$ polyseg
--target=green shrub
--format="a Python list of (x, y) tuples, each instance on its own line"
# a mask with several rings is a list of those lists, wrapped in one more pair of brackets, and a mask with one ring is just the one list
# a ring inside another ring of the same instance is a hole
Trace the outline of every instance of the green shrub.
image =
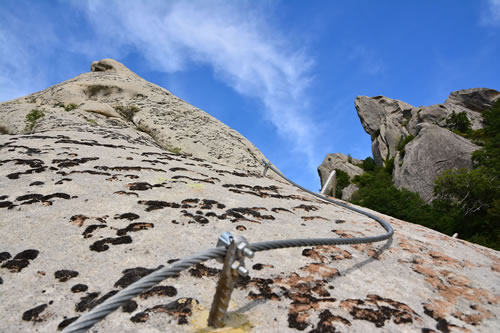
[(78, 105), (73, 103), (69, 103), (71, 104), (63, 105), (63, 106), (65, 110), (66, 111), (68, 112), (78, 108)]
[(470, 121), (467, 116), (466, 112), (455, 113), (454, 110), (451, 115), (446, 119), (446, 127), (455, 132), (459, 132), (456, 134), (461, 134), (468, 133), (472, 130), (472, 126)]
[(109, 86), (101, 85), (89, 85), (87, 89), (87, 93), (89, 97), (92, 97), (96, 95), (100, 92), (103, 91), (105, 92), (109, 90), (110, 88)]
[(347, 157), (349, 163), (351, 163), (352, 165), (353, 161), (352, 157), (349, 153)]
[(376, 166), (376, 164), (373, 158), (372, 157), (368, 157), (362, 161), (361, 168), (365, 171), (374, 171)]
[(43, 110), (36, 109), (32, 109), (26, 116), (26, 121), (28, 122), (26, 126), (26, 130), (31, 133), (36, 125), (36, 124), (40, 118), (41, 119), (45, 115), (43, 111)]
[(341, 170), (335, 168), (336, 172), (336, 182), (335, 197), (337, 198), (341, 198), (342, 194), (342, 190), (350, 184), (351, 184), (350, 180), (350, 176), (345, 172)]
[(132, 122), (133, 118), (133, 117), (136, 113), (140, 111), (140, 110), (137, 106), (133, 105), (129, 106), (115, 106), (115, 110), (116, 110), (127, 120), (131, 122)]
[(397, 148), (398, 151), (400, 155), (401, 159), (404, 158), (406, 152), (405, 149), (406, 145), (415, 138), (413, 135), (409, 135), (405, 137), (401, 137), (398, 143)]
[(177, 155), (181, 154), (182, 150), (180, 147), (167, 146), (167, 149), (168, 151)]

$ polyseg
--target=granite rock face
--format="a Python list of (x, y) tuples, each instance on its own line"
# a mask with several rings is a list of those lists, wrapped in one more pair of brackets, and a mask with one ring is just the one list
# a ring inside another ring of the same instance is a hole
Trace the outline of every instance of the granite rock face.
[[(138, 136), (151, 138), (156, 144), (165, 149), (194, 155), (212, 161), (227, 164), (243, 170), (260, 170), (263, 155), (255, 146), (239, 133), (230, 128), (205, 112), (185, 102), (172, 94), (167, 90), (144, 80), (117, 61), (110, 59), (105, 59), (91, 64), (91, 72), (83, 74), (42, 91), (0, 105), (0, 125), (9, 133), (14, 134), (42, 132), (50, 130), (64, 130), (70, 127), (88, 125), (127, 128), (139, 133)], [(44, 115), (32, 126), (26, 120), (26, 116), (33, 110), (40, 110)]]
[[(496, 90), (484, 88), (476, 88), (452, 92), (444, 104), (419, 107), (414, 107), (406, 103), (381, 96), (373, 97), (360, 96), (356, 98), (355, 103), (358, 115), (365, 130), (372, 138), (372, 152), (375, 162), (379, 165), (384, 165), (389, 159), (395, 159), (395, 169), (393, 175), (393, 181), (398, 188), (403, 187), (411, 191), (419, 193), (424, 200), (430, 201), (434, 198), (432, 193), (434, 179), (447, 169), (465, 167), (469, 169), (472, 165), (470, 161), (471, 153), (479, 148), (468, 140), (455, 134), (446, 128), (446, 120), (453, 113), (465, 112), (471, 123), (473, 129), (478, 129), (483, 127), (481, 112), (491, 107), (500, 97), (500, 93)], [(406, 147), (401, 146), (405, 139), (408, 141)]]
[[(189, 153), (168, 151), (152, 136), (138, 130), (135, 122), (148, 115), (118, 113), (119, 117), (96, 112), (61, 107), (48, 107), (50, 95), (67, 96), (66, 85), (11, 102), (0, 104), (0, 117), (13, 133), (0, 135), (0, 327), (0, 332), (56, 332), (115, 293), (158, 268), (197, 252), (214, 247), (220, 234), (225, 231), (244, 236), (251, 242), (292, 238), (353, 237), (382, 234), (383, 230), (375, 221), (346, 209), (320, 200), (283, 181), (262, 176), (261, 169), (237, 168), (231, 159), (215, 159), (203, 149)], [(500, 253), (418, 226), (373, 212), (387, 220), (395, 229), (394, 237), (387, 242), (346, 246), (320, 246), (260, 252), (246, 263), (251, 275), (240, 280), (232, 295), (227, 331), (250, 332), (331, 332), (335, 331), (380, 332), (500, 332)], [(206, 321), (221, 265), (213, 260), (182, 272), (138, 296), (94, 326), (89, 332), (207, 332)], [(114, 84), (124, 91), (134, 76), (103, 70), (92, 73), (98, 82), (108, 75), (116, 75)], [(45, 106), (45, 115), (27, 128), (25, 115), (38, 103)], [(151, 92), (144, 88), (145, 96), (155, 96), (156, 86), (150, 84)], [(139, 106), (144, 114), (150, 102), (146, 97)], [(83, 74), (88, 80), (80, 88), (92, 85), (92, 76)], [(89, 102), (96, 95), (90, 94), (77, 105)], [(176, 99), (161, 89), (165, 99)], [(95, 101), (103, 104), (106, 92)], [(169, 108), (164, 106), (163, 111), (168, 119)]]
[(428, 202), (433, 199), (434, 179), (444, 171), (449, 169), (462, 168), (472, 169), (471, 154), (479, 148), (468, 140), (450, 131), (435, 125), (423, 123), (419, 125), (419, 129), (417, 137), (406, 145), (404, 157), (399, 153), (395, 160), (395, 168), (393, 174), (393, 180), (396, 187), (409, 189), (420, 194), (421, 198)]
[[(341, 153), (336, 153), (334, 154), (328, 154), (325, 158), (322, 163), (318, 168), (318, 173), (320, 177), (321, 185), (321, 189), (324, 186), (331, 172), (336, 169), (346, 172), (351, 179), (357, 175), (363, 174), (363, 171), (358, 165), (362, 163), (362, 161), (348, 156)], [(342, 200), (349, 200), (352, 194), (357, 190), (357, 186), (352, 184), (351, 188), (342, 193)]]

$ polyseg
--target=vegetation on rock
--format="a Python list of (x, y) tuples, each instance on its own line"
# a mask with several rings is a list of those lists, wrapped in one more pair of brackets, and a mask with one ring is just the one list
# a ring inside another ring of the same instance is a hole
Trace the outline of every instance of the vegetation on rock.
[(335, 169), (336, 173), (336, 182), (335, 197), (337, 198), (341, 198), (342, 196), (342, 190), (350, 184), (351, 184), (350, 180), (350, 176), (345, 172), (339, 169)]
[(28, 122), (26, 126), (26, 131), (30, 133), (32, 132), (38, 121), (40, 119), (45, 115), (43, 111), (38, 109), (32, 109), (26, 116), (26, 121)]
[(133, 105), (129, 105), (131, 106), (115, 106), (115, 110), (116, 110), (129, 121), (132, 122), (133, 118), (133, 117), (136, 113), (140, 111), (140, 110), (137, 106)]
[(463, 112), (457, 113), (453, 112), (446, 120), (446, 127), (451, 130), (461, 135), (469, 133), (472, 129), (472, 126), (470, 121), (467, 116), (467, 112)]
[[(404, 189), (397, 189), (392, 182), (393, 159), (386, 161), (385, 167), (377, 166), (371, 157), (364, 160), (361, 167), (366, 171), (361, 175), (353, 178), (353, 182), (359, 186), (359, 190), (353, 195), (351, 201), (356, 204), (367, 207), (397, 218), (426, 226), (449, 235), (458, 233), (460, 238), (495, 249), (500, 251), (500, 100), (493, 108), (483, 113), (485, 127), (477, 131), (472, 131), (467, 117), (459, 114), (452, 115), (448, 123), (454, 129), (460, 132), (466, 132), (482, 142), (482, 148), (473, 153), (472, 159), (474, 166), (473, 170), (461, 169), (448, 170), (435, 179), (434, 194), (438, 197), (429, 204), (425, 203), (417, 194)], [(399, 145), (404, 149), (406, 139)]]

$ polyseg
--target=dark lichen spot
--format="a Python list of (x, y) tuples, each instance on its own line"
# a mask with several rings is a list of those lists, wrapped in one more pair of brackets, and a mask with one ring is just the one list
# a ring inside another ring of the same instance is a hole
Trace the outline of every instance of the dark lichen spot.
[(87, 310), (90, 310), (96, 306), (102, 303), (106, 300), (114, 295), (119, 292), (116, 290), (112, 290), (98, 299), (95, 299), (98, 297), (99, 293), (89, 293), (85, 296), (81, 298), (79, 303), (75, 306), (75, 311), (79, 312), (83, 312)]
[(288, 316), (288, 325), (291, 329), (292, 328), (302, 331), (305, 330), (308, 326), (309, 324), (305, 321), (299, 320), (298, 313), (289, 313)]
[(80, 302), (75, 305), (75, 311), (78, 312), (83, 312), (87, 309), (88, 309), (91, 303), (95, 300), (96, 300), (99, 295), (99, 293), (98, 292), (94, 292), (92, 293), (87, 293), (87, 295), (80, 298)]
[(208, 224), (209, 222), (209, 220), (205, 217), (201, 215), (196, 215), (194, 216), (193, 217), (194, 221), (198, 223), (203, 225), (204, 224)]
[(88, 248), (93, 251), (100, 252), (105, 251), (109, 249), (109, 247), (107, 244), (117, 245), (122, 244), (128, 244), (132, 243), (132, 239), (130, 236), (126, 235), (127, 236), (123, 236), (115, 238), (106, 238), (95, 242)]
[(436, 328), (436, 329), (444, 333), (450, 333), (449, 324), (446, 320), (442, 318), (441, 318), (437, 321)]
[(302, 204), (300, 205), (292, 208), (295, 210), (301, 209), (307, 211), (305, 212), (314, 211), (318, 210), (318, 207), (311, 205), (306, 205)]
[(55, 278), (59, 280), (61, 282), (65, 282), (71, 279), (72, 278), (76, 277), (80, 274), (76, 271), (70, 270), (59, 270), (54, 273)]
[(135, 323), (142, 323), (146, 322), (149, 318), (149, 314), (146, 312), (140, 312), (130, 318), (131, 321)]
[(257, 270), (261, 270), (263, 269), (263, 265), (260, 263), (256, 263), (258, 264), (254, 264), (252, 267), (252, 269)]
[(118, 219), (126, 219), (130, 221), (135, 220), (140, 218), (140, 216), (134, 213), (123, 213), (125, 214), (118, 215), (113, 218)]
[(218, 276), (220, 272), (220, 269), (210, 268), (206, 266), (201, 263), (199, 263), (194, 267), (189, 270), (189, 273), (194, 277), (200, 278), (203, 276)]
[(46, 309), (48, 305), (46, 304), (42, 304), (24, 312), (22, 316), (22, 320), (26, 321), (30, 321), (39, 322), (43, 320), (41, 319), (39, 315)]
[(80, 227), (80, 225), (81, 227), (87, 218), (88, 220), (88, 217), (84, 215), (78, 214), (80, 215), (75, 215), (70, 218), (71, 223)]
[(120, 229), (117, 231), (117, 235), (120, 236), (125, 235), (129, 232), (135, 232), (137, 231), (150, 229), (154, 227), (154, 224), (152, 223), (130, 223), (126, 228)]
[(177, 291), (175, 287), (171, 286), (156, 286), (138, 295), (142, 298), (146, 299), (153, 296), (165, 296), (172, 297), (177, 295)]
[(64, 183), (65, 182), (69, 182), (73, 180), (70, 178), (62, 178), (62, 179), (56, 182), (55, 185), (60, 185)]
[(13, 207), (13, 203), (9, 201), (0, 201), (0, 208), (9, 208)]
[(318, 316), (320, 320), (318, 323), (317, 327), (311, 331), (309, 332), (312, 333), (321, 333), (334, 332), (338, 332), (334, 326), (333, 327), (333, 322), (339, 322), (345, 325), (350, 326), (351, 326), (351, 323), (346, 319), (342, 317), (334, 315), (328, 310), (324, 310)]
[(148, 190), (152, 188), (152, 185), (146, 182), (137, 182), (135, 183), (131, 183), (127, 184), (127, 186), (130, 190), (135, 191), (144, 191)]
[(148, 207), (144, 210), (147, 211), (147, 212), (168, 207), (173, 208), (178, 208), (182, 207), (179, 204), (175, 203), (168, 202), (155, 200), (151, 200), (143, 201), (145, 200), (141, 200), (137, 202), (140, 204), (146, 205)]
[(236, 218), (231, 221), (233, 222), (237, 221), (239, 219), (244, 219), (246, 218), (242, 215), (248, 215), (259, 220), (275, 220), (274, 216), (270, 215), (263, 215), (259, 212), (256, 210), (252, 208), (247, 208), (242, 207), (238, 208), (235, 208), (227, 210), (226, 213), (228, 216), (232, 216)]
[(16, 255), (12, 260), (9, 260), (2, 264), (1, 268), (6, 268), (10, 270), (12, 272), (19, 272), (23, 269), (29, 265), (29, 261), (34, 259), (38, 256), (39, 252), (38, 250), (29, 249), (21, 252)]
[(129, 300), (120, 308), (122, 308), (122, 312), (129, 313), (131, 313), (137, 309), (138, 305), (134, 300)]
[(74, 293), (84, 292), (88, 290), (88, 286), (83, 284), (77, 284), (73, 286), (72, 285), (71, 291)]
[(11, 258), (11, 254), (8, 252), (0, 252), (0, 262), (7, 260)]
[(101, 225), (93, 224), (95, 225), (90, 225), (86, 228), (82, 234), (84, 238), (89, 238), (93, 236), (92, 233), (96, 230), (101, 228), (105, 228), (107, 226), (102, 224)]
[(141, 278), (165, 266), (162, 265), (154, 269), (150, 269), (142, 267), (138, 267), (126, 269), (122, 272), (123, 276), (117, 281), (115, 282), (114, 287), (117, 287), (124, 288), (140, 279)]
[(61, 322), (59, 324), (57, 330), (62, 330), (66, 327), (68, 326), (79, 318), (79, 316), (74, 317), (65, 319)]
[(187, 324), (187, 317), (192, 315), (193, 302), (197, 304), (200, 302), (192, 298), (181, 298), (167, 304), (155, 306), (152, 308), (145, 311), (150, 311), (156, 313), (160, 312), (164, 312), (168, 314), (178, 318), (178, 324), (182, 325), (183, 324)]
[(277, 213), (279, 213), (281, 211), (290, 213), (294, 214), (293, 212), (285, 208), (282, 208), (278, 207), (276, 208), (272, 208), (271, 211)]
[(90, 161), (96, 160), (100, 159), (97, 157), (92, 157), (88, 158), (84, 158), (66, 159), (54, 159), (51, 164), (56, 164), (60, 168), (67, 168), (80, 165)]

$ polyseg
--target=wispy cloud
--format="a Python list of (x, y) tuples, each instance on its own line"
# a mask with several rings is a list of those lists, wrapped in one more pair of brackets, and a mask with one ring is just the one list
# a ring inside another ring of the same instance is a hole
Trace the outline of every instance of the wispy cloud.
[(169, 72), (179, 71), (194, 63), (206, 64), (212, 67), (217, 78), (221, 80), (242, 95), (258, 98), (265, 106), (267, 112), (264, 116), (275, 125), (279, 134), (290, 141), (297, 151), (307, 155), (309, 162), (313, 163), (313, 152), (315, 148), (316, 127), (304, 112), (306, 103), (305, 92), (310, 80), (308, 73), (312, 65), (311, 60), (294, 45), (285, 39), (283, 34), (267, 23), (262, 9), (248, 6), (249, 3), (241, 1), (157, 1), (142, 2), (141, 1), (100, 1), (74, 2), (87, 13), (88, 20), (92, 23), (101, 41), (117, 50), (132, 47), (140, 51), (155, 70)]
[(486, 24), (484, 25), (495, 26), (500, 27), (500, 0), (487, 0), (487, 5), (483, 11), (481, 18), (481, 23)]
[(35, 52), (34, 44), (41, 45), (47, 45), (51, 43), (53, 34), (47, 29), (43, 29), (38, 25), (42, 22), (34, 22), (30, 20), (24, 20), (8, 12), (0, 10), (0, 15), (3, 19), (0, 28), (0, 101), (4, 101), (23, 96), (41, 88), (46, 80), (41, 72), (36, 69), (36, 58), (40, 56), (41, 52)]

